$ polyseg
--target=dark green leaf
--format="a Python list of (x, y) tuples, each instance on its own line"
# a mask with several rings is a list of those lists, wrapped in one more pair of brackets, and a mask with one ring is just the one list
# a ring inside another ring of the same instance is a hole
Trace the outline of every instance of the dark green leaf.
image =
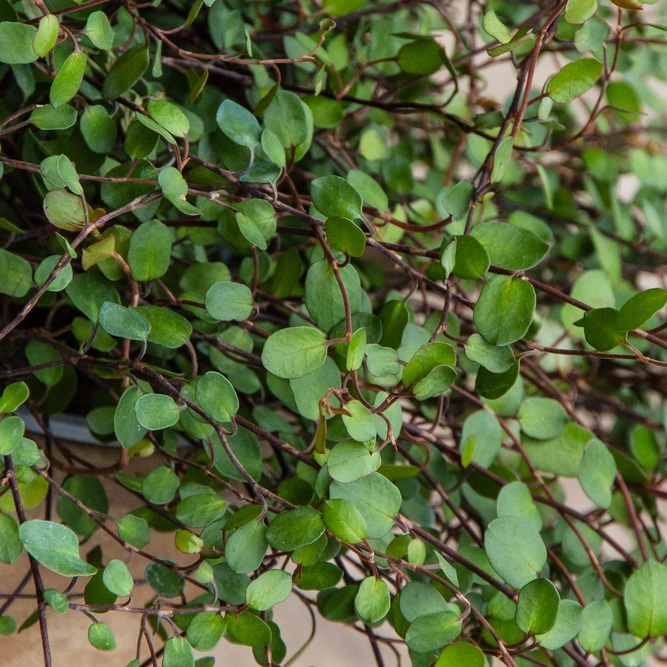
[(149, 64), (148, 48), (144, 46), (139, 45), (130, 49), (121, 55), (112, 66), (104, 81), (102, 92), (104, 98), (108, 100), (113, 100), (128, 91), (139, 79), (143, 75)]

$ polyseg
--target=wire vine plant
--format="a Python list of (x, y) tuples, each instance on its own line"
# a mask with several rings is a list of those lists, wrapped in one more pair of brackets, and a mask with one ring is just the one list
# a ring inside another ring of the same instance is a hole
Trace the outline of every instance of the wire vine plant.
[[(665, 112), (659, 84), (667, 78), (663, 5), (629, 0), (506, 1), (208, 0), (155, 2), (4, 0), (0, 6), (0, 380), (0, 563), (0, 633), (40, 632), (44, 665), (55, 664), (48, 628), (57, 614), (86, 615), (92, 647), (134, 655), (128, 666), (211, 667), (228, 642), (245, 645), (260, 666), (318, 660), (311, 643), (320, 616), (367, 636), (375, 663), (483, 667), (496, 659), (508, 667), (637, 666), (665, 662), (667, 571), (661, 501), (665, 499), (665, 262), (667, 258)], [(303, 646), (286, 646), (273, 608), (292, 596), (304, 605), (313, 627)], [(78, 418), (105, 449), (76, 446), (59, 427)], [(136, 614), (136, 636), (118, 641), (106, 618)], [(27, 617), (18, 609), (27, 599), (35, 608)]]

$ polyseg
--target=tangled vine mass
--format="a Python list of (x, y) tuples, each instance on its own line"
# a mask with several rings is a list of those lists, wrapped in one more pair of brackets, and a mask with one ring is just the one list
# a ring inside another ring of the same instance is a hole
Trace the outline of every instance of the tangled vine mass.
[[(0, 646), (19, 647), (16, 631), (39, 642), (46, 667), (59, 660), (51, 634), (60, 614), (87, 618), (89, 643), (101, 651), (130, 649), (130, 666), (210, 667), (232, 641), (260, 665), (318, 664), (312, 643), (322, 616), (366, 637), (369, 652), (356, 663), (424, 667), (651, 665), (667, 662), (667, 552), (661, 502), (667, 497), (665, 458), (667, 195), (664, 84), (667, 79), (667, 23), (661, 3), (635, 0), (161, 0), (21, 0), (0, 0), (0, 565)], [(279, 605), (288, 599), (309, 618), (300, 645), (285, 645)], [(112, 620), (123, 613), (137, 620), (131, 638), (115, 636)], [(85, 424), (84, 446), (67, 430)]]

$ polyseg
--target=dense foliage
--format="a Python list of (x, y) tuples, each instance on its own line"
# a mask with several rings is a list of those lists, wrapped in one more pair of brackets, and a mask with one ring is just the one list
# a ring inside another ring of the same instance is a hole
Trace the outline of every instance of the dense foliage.
[[(48, 620), (55, 614), (87, 614), (89, 642), (104, 652), (117, 645), (104, 613), (137, 615), (136, 658), (129, 666), (190, 667), (221, 640), (247, 645), (259, 665), (288, 665), (301, 647), (285, 646), (271, 609), (292, 594), (318, 615), (366, 634), (378, 665), (407, 650), (416, 667), (484, 667), (495, 657), (507, 666), (640, 665), (660, 657), (667, 628), (667, 557), (659, 501), (664, 498), (667, 338), (664, 334), (667, 166), (661, 81), (667, 80), (667, 51), (660, 6), (634, 0), (428, 1), (325, 0), (86, 0), (0, 0), (0, 382), (0, 561), (17, 573), (0, 587), (0, 634), (40, 625), (45, 665), (52, 665)], [(91, 436), (115, 453), (114, 465), (102, 467), (51, 427), (63, 414), (86, 419)], [(26, 619), (12, 613), (18, 595), (34, 599), (36, 611)], [(154, 548), (155, 531), (173, 534), (173, 550)], [(138, 507), (124, 516), (114, 510), (122, 496)], [(56, 589), (43, 585), (45, 569), (61, 575)]]

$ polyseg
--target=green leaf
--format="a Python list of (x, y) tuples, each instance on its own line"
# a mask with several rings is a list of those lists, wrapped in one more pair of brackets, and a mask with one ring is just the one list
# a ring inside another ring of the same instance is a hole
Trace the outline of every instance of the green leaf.
[[(314, 263), (308, 271), (306, 278), (306, 308), (320, 329), (324, 331), (329, 331), (339, 322), (345, 318), (345, 305), (337, 278), (331, 265), (325, 258)], [(359, 275), (352, 265), (338, 268), (340, 277), (347, 293), (349, 305), (352, 312), (359, 311), (361, 302), (361, 291)]]
[(208, 651), (213, 649), (218, 643), (225, 631), (226, 627), (226, 621), (220, 613), (212, 612), (202, 612), (195, 615), (187, 629), (187, 639), (194, 649), (198, 651)]
[(48, 14), (40, 18), (36, 34), (33, 39), (32, 46), (37, 56), (42, 57), (48, 54), (56, 44), (58, 37), (60, 25), (57, 16), (52, 14)]
[(490, 180), (493, 182), (497, 182), (502, 180), (508, 166), (511, 161), (513, 150), (513, 137), (508, 136), (501, 141), (496, 150), (493, 160), (493, 165)]
[(150, 538), (149, 526), (145, 520), (132, 514), (128, 514), (117, 523), (118, 534), (121, 539), (138, 548), (141, 549), (149, 544)]
[(382, 337), (379, 343), (384, 347), (398, 349), (401, 344), (404, 332), (409, 320), (409, 312), (405, 303), (400, 300), (391, 300), (386, 302), (379, 314), (380, 319), (382, 323)]
[(102, 575), (104, 584), (111, 592), (120, 597), (125, 597), (130, 595), (134, 586), (134, 582), (133, 578), (124, 562), (119, 560), (114, 559), (109, 562), (105, 568)]
[(151, 118), (171, 135), (181, 138), (187, 137), (190, 127), (190, 123), (186, 115), (173, 103), (165, 100), (151, 100), (147, 105), (147, 110)]
[(347, 370), (357, 370), (361, 367), (366, 352), (367, 336), (367, 329), (363, 327), (356, 330), (352, 336), (349, 343), (346, 358), (346, 366)]
[(253, 147), (259, 145), (261, 130), (259, 124), (255, 116), (248, 110), (232, 100), (228, 99), (222, 102), (217, 111), (216, 115), (216, 119), (219, 129), (230, 139), (237, 144), (244, 146)]
[(307, 109), (295, 93), (281, 90), (278, 91), (268, 107), (264, 112), (264, 127), (276, 134), (284, 147), (288, 149), (297, 147), (307, 141), (309, 136)]
[(624, 590), (623, 599), (627, 617), (628, 630), (638, 638), (653, 637), (660, 637), (667, 633), (667, 609), (664, 604), (665, 596), (667, 596), (667, 566), (650, 559), (633, 573), (628, 580)]
[(565, 429), (569, 420), (569, 416), (561, 404), (553, 399), (538, 397), (531, 397), (524, 401), (519, 411), (519, 420), (523, 431), (531, 437), (542, 440), (547, 440), (559, 437)]
[(124, 53), (115, 61), (105, 79), (102, 90), (103, 97), (108, 100), (113, 100), (130, 90), (144, 73), (148, 66), (149, 62), (148, 48), (145, 46), (137, 45)]
[(339, 582), (343, 575), (343, 571), (332, 563), (319, 562), (312, 566), (302, 566), (301, 573), (298, 582), (294, 581), (301, 590), (315, 590), (319, 591), (334, 587)]
[(335, 536), (345, 542), (353, 544), (360, 542), (366, 538), (367, 530), (367, 525), (365, 519), (352, 503), (343, 499), (332, 499), (325, 502), (322, 509), (323, 515), (323, 519), (327, 529), (331, 531)]
[(232, 571), (239, 573), (253, 572), (260, 566), (267, 551), (268, 543), (266, 536), (266, 527), (263, 523), (256, 521), (251, 522), (241, 526), (227, 539), (225, 550), (226, 561)]
[(265, 611), (288, 598), (292, 589), (292, 578), (290, 574), (281, 570), (269, 570), (260, 575), (259, 577), (251, 582), (246, 590), (246, 602), (250, 608), (260, 611)]
[(174, 167), (167, 167), (159, 171), (158, 182), (164, 194), (176, 197), (185, 197), (188, 191), (187, 183), (179, 170)]
[(103, 11), (94, 11), (88, 17), (85, 29), (85, 33), (95, 47), (107, 51), (111, 50), (115, 35), (114, 31), (110, 24), (109, 20)]
[(639, 293), (628, 300), (620, 310), (617, 319), (617, 324), (620, 329), (628, 331), (638, 329), (667, 304), (667, 290), (659, 288), (652, 288)]
[(445, 272), (445, 278), (448, 279), (454, 269), (456, 260), (457, 240), (456, 238), (451, 238), (445, 237), (440, 247), (439, 256), (440, 263)]
[(30, 394), (28, 386), (25, 382), (19, 381), (7, 385), (0, 396), (0, 414), (8, 414), (13, 412), (27, 400)]
[[(59, 352), (49, 345), (33, 339), (27, 345), (25, 351), (28, 361), (33, 365), (38, 365), (61, 361), (62, 358)], [(63, 373), (63, 367), (57, 365), (52, 368), (49, 368), (34, 372), (35, 377), (48, 386), (54, 386), (61, 380)]]
[(554, 627), (548, 633), (538, 636), (536, 639), (543, 648), (550, 650), (555, 650), (560, 648), (575, 638), (581, 629), (582, 615), (582, 608), (579, 603), (571, 600), (561, 600), (559, 606)]
[(190, 644), (186, 638), (174, 636), (169, 639), (165, 642), (162, 667), (194, 667), (194, 658)]
[(240, 203), (237, 205), (239, 212), (235, 214), (235, 219), (241, 233), (248, 242), (256, 246), (262, 250), (266, 250), (268, 241), (275, 235), (276, 227), (275, 211), (273, 207), (269, 202), (259, 199), (251, 199)]
[(449, 344), (445, 343), (436, 342), (434, 343), (427, 343), (421, 346), (407, 364), (404, 369), (402, 379), (403, 383), (406, 388), (412, 387), (421, 380), (429, 375), (429, 373), (439, 365), (445, 365), (454, 368), (456, 364), (456, 355), (453, 348)]
[(627, 330), (622, 329), (619, 319), (619, 311), (613, 308), (598, 308), (586, 312), (583, 318), (573, 323), (577, 326), (583, 326), (586, 339), (589, 344), (597, 350), (602, 351), (607, 351), (625, 343), (627, 336)]
[(380, 377), (390, 375), (397, 375), (400, 371), (401, 366), (398, 362), (398, 355), (395, 349), (374, 344), (368, 344), (366, 348), (367, 361), (367, 365), (369, 372), (376, 376)]
[(386, 583), (381, 579), (374, 577), (367, 577), (361, 584), (355, 597), (354, 603), (355, 611), (362, 620), (367, 623), (376, 623), (383, 619), (389, 611), (391, 602), (389, 590)]
[(474, 310), (474, 322), (480, 334), (492, 345), (504, 345), (512, 343), (520, 339), (526, 334), (531, 323), (536, 301), (535, 290), (531, 284), (519, 278), (513, 278), (509, 276), (495, 275), (484, 285)]
[(179, 574), (168, 568), (158, 563), (153, 562), (148, 567), (145, 574), (147, 582), (159, 595), (169, 598), (173, 598), (182, 594), (185, 585), (185, 581)]
[(584, 608), (581, 619), (581, 629), (577, 640), (584, 650), (591, 652), (596, 652), (603, 648), (609, 639), (613, 623), (613, 613), (608, 603), (604, 600), (598, 600), (590, 603)]
[(602, 63), (593, 58), (585, 58), (569, 63), (553, 78), (547, 84), (547, 93), (555, 102), (564, 104), (587, 92), (601, 76), (603, 69)]
[(609, 509), (612, 502), (612, 491), (617, 469), (614, 458), (605, 445), (598, 440), (594, 439), (587, 444), (579, 467), (579, 480), (582, 488), (586, 494), (595, 504), (604, 509)]
[(484, 14), (482, 24), (484, 31), (501, 43), (504, 44), (508, 42), (512, 39), (512, 35), (510, 31), (500, 20), (493, 9), (488, 9)]
[(44, 591), (44, 599), (57, 613), (62, 614), (66, 613), (69, 608), (69, 603), (66, 597), (55, 589), (48, 589)]
[(545, 256), (549, 247), (547, 243), (532, 232), (510, 223), (501, 223), (484, 223), (473, 228), (472, 236), (477, 239), (487, 252), (491, 265), (510, 270), (523, 270), (531, 268), (538, 264)]
[(137, 419), (140, 425), (149, 430), (159, 430), (171, 427), (178, 422), (180, 412), (180, 408), (172, 398), (163, 394), (145, 394), (137, 399), (135, 405), (135, 411)]
[[(106, 514), (109, 510), (109, 502), (104, 487), (98, 478), (87, 476), (71, 476), (66, 479), (62, 487), (89, 509)], [(90, 537), (100, 526), (81, 509), (62, 495), (58, 500), (57, 511), (63, 522), (78, 534), (86, 538)]]
[(207, 372), (198, 380), (196, 388), (196, 397), (197, 401), (202, 408), (217, 421), (223, 423), (231, 422), (239, 407), (239, 402), (235, 391), (232, 385), (226, 377), (216, 372)]
[(13, 297), (24, 297), (32, 286), (32, 270), (30, 265), (24, 258), (0, 248), (0, 275), (4, 276), (0, 284), (0, 293)]
[(283, 551), (293, 551), (298, 548), (312, 543), (320, 537), (325, 529), (320, 513), (311, 507), (307, 506), (281, 512), (269, 525), (266, 535), (268, 542), (276, 549)]
[(23, 545), (19, 537), (18, 525), (15, 519), (9, 515), (4, 513), (0, 513), (0, 562), (11, 565), (23, 554)]
[(534, 579), (520, 589), (515, 620), (518, 627), (527, 634), (543, 634), (548, 632), (554, 627), (559, 607), (560, 597), (554, 585), (548, 579)]
[(9, 455), (19, 444), (24, 434), (25, 428), (25, 424), (23, 420), (16, 416), (9, 416), (3, 418), (0, 422), (0, 455)]
[(237, 616), (232, 613), (228, 613), (226, 617), (227, 625), (227, 633), (232, 640), (247, 646), (267, 646), (271, 641), (272, 636), (269, 626), (256, 616), (247, 610)]
[(68, 56), (58, 72), (51, 86), (50, 93), (50, 102), (53, 107), (57, 108), (69, 102), (78, 92), (82, 82), (87, 62), (86, 55), (81, 51), (76, 51)]
[(281, 168), (284, 168), (286, 164), (285, 150), (278, 136), (270, 130), (263, 130), (261, 137), (261, 145), (264, 152), (269, 159)]
[(112, 302), (107, 301), (102, 304), (99, 313), (99, 322), (103, 329), (110, 335), (131, 340), (144, 341), (150, 333), (150, 325), (146, 319), (132, 309), (120, 305)]
[(50, 521), (36, 520), (31, 520), (22, 524), (19, 528), (19, 537), (25, 548), (40, 564), (58, 574), (71, 577), (82, 576), (91, 576), (98, 572), (96, 568), (82, 560), (79, 555), (79, 544), (75, 533), (65, 526)]
[(176, 349), (187, 343), (192, 332), (192, 326), (188, 320), (178, 313), (163, 307), (155, 306), (140, 306), (134, 309), (141, 316), (148, 321), (151, 328), (147, 340), (152, 343), (171, 349)]
[(88, 627), (88, 638), (91, 645), (95, 648), (101, 651), (110, 651), (115, 650), (116, 646), (115, 636), (111, 627), (104, 623), (96, 622)]
[(136, 280), (142, 282), (162, 277), (167, 271), (171, 262), (172, 237), (168, 227), (158, 220), (150, 220), (139, 226), (133, 233), (130, 241), (127, 259), (132, 271), (132, 277)]
[(444, 65), (443, 52), (442, 48), (436, 41), (429, 39), (419, 39), (410, 42), (402, 46), (397, 55), (396, 60), (398, 65), (402, 71), (409, 74), (422, 75), (429, 75), (438, 71)]
[(478, 334), (474, 334), (469, 337), (465, 347), (465, 354), (470, 360), (479, 364), (492, 373), (503, 373), (509, 370), (515, 364), (515, 356), (511, 347), (507, 345), (498, 346), (487, 343), (482, 336)]
[(406, 643), (411, 650), (421, 653), (425, 653), (439, 649), (455, 640), (460, 635), (462, 625), (457, 614), (451, 611), (443, 611), (420, 616), (410, 625), (405, 638)]
[(226, 511), (227, 505), (225, 501), (217, 494), (209, 493), (203, 493), (190, 496), (182, 500), (176, 508), (176, 515), (177, 519), (187, 526), (193, 528), (201, 528), (207, 526), (223, 517)]
[(449, 609), (448, 604), (439, 592), (431, 585), (419, 582), (410, 582), (401, 591), (399, 604), (401, 613), (410, 624), (415, 621), (418, 617), (434, 613), (446, 611)]
[(417, 565), (424, 565), (426, 558), (426, 548), (424, 542), (418, 539), (413, 539), (408, 546), (407, 554), (408, 562)]
[(45, 179), (51, 185), (57, 188), (68, 188), (75, 194), (79, 196), (83, 194), (83, 189), (79, 181), (79, 177), (73, 164), (67, 156), (61, 154), (47, 158), (40, 163), (40, 171)]
[(533, 500), (530, 490), (527, 485), (522, 482), (516, 481), (502, 487), (497, 499), (497, 514), (499, 518), (507, 516), (513, 516), (524, 520), (533, 525), (538, 531), (542, 529), (543, 524), (541, 516)]
[(660, 448), (653, 432), (647, 426), (638, 426), (634, 431), (632, 435), (631, 449), (636, 459), (640, 462), (642, 466), (650, 470), (654, 470), (658, 466), (661, 455)]
[(311, 183), (312, 204), (323, 214), (328, 217), (338, 217), (350, 219), (359, 218), (362, 214), (363, 199), (358, 191), (343, 178), (331, 175), (318, 178)]
[(34, 26), (18, 22), (10, 21), (4, 21), (0, 23), (0, 62), (14, 65), (32, 63), (38, 58), (38, 54), (34, 51), (33, 42), (37, 34), (37, 30)]
[(367, 0), (323, 0), (322, 7), (324, 12), (330, 15), (339, 17), (341, 16), (345, 16), (363, 7)]
[(174, 537), (174, 543), (177, 549), (183, 553), (190, 554), (195, 554), (200, 553), (204, 546), (204, 541), (197, 535), (187, 530), (183, 529), (178, 531), (177, 531)]
[(16, 632), (17, 624), (14, 618), (10, 616), (0, 616), (0, 634), (5, 636), (10, 635)]
[(332, 248), (346, 254), (351, 257), (362, 257), (366, 246), (366, 238), (364, 233), (355, 223), (348, 219), (343, 217), (329, 217), (325, 224), (325, 232), (329, 243)]
[(67, 104), (56, 109), (50, 105), (46, 105), (37, 108), (30, 114), (30, 121), (38, 128), (44, 130), (58, 130), (70, 128), (75, 124), (77, 117), (77, 111), (72, 107)]
[(414, 395), (417, 400), (422, 401), (435, 396), (447, 390), (454, 382), (456, 378), (456, 371), (448, 365), (439, 365), (432, 370), (423, 378), (416, 383), (413, 388)]
[(357, 400), (352, 400), (345, 405), (345, 408), (351, 415), (343, 414), (343, 421), (350, 437), (359, 442), (367, 442), (375, 439), (377, 433), (376, 429), (374, 416), (370, 409)]
[[(149, 156), (154, 149), (161, 135), (158, 131), (159, 126), (151, 120), (147, 119), (156, 127), (147, 127), (144, 122), (138, 120), (131, 123), (127, 131), (124, 142), (123, 149), (132, 159), (140, 159)], [(173, 137), (166, 137), (166, 140), (174, 144)]]
[(242, 321), (247, 319), (253, 311), (253, 295), (249, 288), (244, 284), (228, 281), (220, 281), (211, 286), (206, 294), (205, 301), (206, 309), (210, 316), (219, 321)]
[(375, 472), (369, 475), (350, 483), (344, 484), (334, 481), (330, 488), (330, 498), (347, 500), (357, 509), (367, 523), (367, 538), (377, 538), (384, 537), (391, 529), (393, 525), (393, 520), (400, 508), (402, 500), (401, 495), (396, 486), (383, 476)]
[[(344, 441), (337, 444), (331, 452), (327, 461), (327, 468), (330, 476), (335, 480), (342, 483), (349, 483), (369, 475), (379, 468), (382, 463), (378, 452), (371, 453), (366, 446), (360, 442), (350, 441)], [(375, 428), (371, 414), (371, 422)]]
[(361, 194), (365, 204), (373, 207), (381, 211), (388, 211), (388, 198), (381, 186), (372, 176), (363, 171), (354, 169), (348, 172), (347, 177), (348, 182)]
[(498, 421), (490, 410), (479, 410), (470, 414), (464, 422), (461, 437), (461, 443), (464, 448), (472, 437), (475, 442), (474, 453), (471, 460), (486, 468), (491, 466), (501, 446), (502, 430)]
[(486, 663), (484, 653), (477, 647), (470, 644), (462, 642), (445, 647), (436, 662), (434, 667), (459, 667), (465, 665), (465, 667), (485, 667)]
[(597, 0), (568, 0), (568, 2), (564, 16), (565, 21), (572, 24), (581, 24), (586, 22), (597, 10), (598, 5)]
[[(50, 276), (61, 258), (59, 255), (52, 255), (42, 261), (35, 271), (34, 279), (36, 284), (42, 286)], [(59, 271), (55, 279), (47, 286), (47, 291), (52, 292), (57, 292), (61, 291), (67, 287), (73, 278), (73, 272), (71, 264), (67, 264)]]
[(91, 272), (84, 274), (75, 274), (66, 289), (66, 293), (76, 307), (82, 312), (93, 322), (97, 322), (100, 309), (105, 302), (120, 303), (120, 298), (117, 291), (107, 279)]
[(141, 486), (141, 491), (145, 498), (150, 502), (159, 505), (167, 504), (173, 500), (179, 487), (180, 482), (176, 474), (170, 469), (165, 466), (158, 466), (151, 471), (143, 480)]
[(487, 555), (491, 564), (496, 571), (507, 583), (515, 588), (520, 589), (538, 576), (547, 559), (546, 549), (538, 531), (530, 523), (515, 517), (504, 517), (494, 520), (486, 529), (484, 542)]
[(266, 340), (262, 354), (262, 361), (266, 370), (281, 378), (292, 379), (301, 377), (321, 367), (325, 362), (327, 357), (326, 338), (322, 332), (311, 327), (292, 327), (275, 332)]
[(446, 210), (452, 217), (454, 221), (462, 220), (467, 214), (475, 192), (475, 188), (469, 180), (460, 181), (448, 191), (444, 199), (444, 206)]
[(147, 432), (148, 429), (144, 428), (137, 420), (135, 409), (136, 402), (142, 394), (141, 390), (138, 386), (134, 385), (128, 388), (123, 394), (116, 408), (114, 415), (114, 431), (118, 440), (124, 448), (129, 449), (139, 442)]

